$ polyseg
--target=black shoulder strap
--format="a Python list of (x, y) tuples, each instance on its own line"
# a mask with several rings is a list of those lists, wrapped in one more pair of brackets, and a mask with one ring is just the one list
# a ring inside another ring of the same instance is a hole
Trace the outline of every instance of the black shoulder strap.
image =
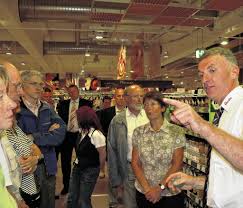
[(91, 134), (92, 137), (93, 133), (97, 130), (95, 128)]

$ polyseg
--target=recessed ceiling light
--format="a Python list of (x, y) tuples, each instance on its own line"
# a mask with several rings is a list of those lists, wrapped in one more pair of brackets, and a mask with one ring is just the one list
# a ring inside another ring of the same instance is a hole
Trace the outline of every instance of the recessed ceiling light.
[(12, 53), (10, 52), (6, 52), (6, 55), (12, 55)]
[(101, 40), (99, 39), (103, 39), (103, 36), (99, 35), (98, 36), (97, 34), (96, 39)]
[(179, 83), (182, 85), (185, 83), (181, 82)]
[(25, 66), (25, 63), (23, 62), (21, 62), (21, 65)]
[(168, 58), (169, 57), (166, 53), (164, 56), (164, 58)]
[(223, 45), (227, 45), (229, 43), (227, 39), (225, 39), (221, 41), (220, 44)]
[(91, 56), (90, 55), (90, 53), (86, 52), (85, 55), (87, 57)]
[(182, 72), (181, 70), (181, 74), (184, 74), (183, 70)]
[(176, 84), (172, 83), (172, 87), (173, 86)]
[(164, 78), (168, 79), (170, 77), (167, 76)]
[(130, 73), (134, 73), (134, 71), (132, 70), (130, 70)]
[(199, 80), (194, 80), (196, 82)]

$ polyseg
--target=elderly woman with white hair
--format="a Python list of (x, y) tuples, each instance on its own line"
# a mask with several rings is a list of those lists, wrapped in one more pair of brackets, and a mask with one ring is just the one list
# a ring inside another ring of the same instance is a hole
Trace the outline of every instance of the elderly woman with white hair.
[(1, 138), (5, 136), (6, 136), (5, 130), (9, 128), (13, 125), (13, 111), (16, 107), (17, 105), (8, 97), (7, 93), (8, 79), (6, 73), (3, 68), (0, 68), (0, 199), (1, 197), (0, 203), (0, 207), (13, 208), (17, 208), (17, 205), (15, 201), (9, 193), (6, 188), (6, 185), (10, 185), (11, 184), (11, 180), (9, 175), (8, 166), (8, 162), (1, 144)]

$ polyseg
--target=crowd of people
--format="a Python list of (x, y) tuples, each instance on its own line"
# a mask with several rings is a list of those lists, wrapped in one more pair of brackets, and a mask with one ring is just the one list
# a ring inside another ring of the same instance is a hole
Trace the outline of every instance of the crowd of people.
[[(213, 124), (203, 119), (189, 104), (165, 98), (160, 92), (152, 91), (145, 94), (143, 88), (138, 85), (131, 85), (124, 88), (117, 88), (114, 95), (115, 106), (110, 106), (111, 101), (109, 97), (104, 98), (104, 108), (96, 112), (92, 108), (92, 102), (80, 97), (78, 88), (75, 84), (68, 87), (69, 100), (63, 100), (58, 104), (56, 113), (51, 104), (49, 96), (51, 92), (45, 89), (43, 94), (44, 82), (41, 72), (31, 70), (19, 72), (15, 67), (0, 67), (0, 204), (0, 208), (55, 208), (55, 195), (57, 163), (60, 154), (63, 180), (63, 188), (60, 194), (67, 195), (67, 208), (92, 208), (91, 196), (98, 178), (103, 178), (105, 173), (105, 165), (107, 163), (108, 177), (109, 207), (142, 208), (181, 208), (185, 207), (183, 190), (198, 189), (205, 189), (205, 199), (208, 207), (217, 208), (243, 208), (242, 196), (243, 190), (243, 90), (238, 81), (240, 70), (235, 57), (229, 49), (217, 47), (206, 51), (199, 63), (198, 68), (202, 83), (208, 97), (220, 105), (220, 109), (216, 114)], [(188, 175), (182, 172), (184, 150), (186, 139), (183, 131), (176, 124), (192, 130), (206, 140), (210, 144), (209, 152), (208, 173), (204, 176), (196, 177)], [(168, 105), (173, 105), (175, 110), (171, 113), (171, 121), (167, 120), (164, 114)], [(77, 154), (72, 168), (72, 155), (74, 149)]]

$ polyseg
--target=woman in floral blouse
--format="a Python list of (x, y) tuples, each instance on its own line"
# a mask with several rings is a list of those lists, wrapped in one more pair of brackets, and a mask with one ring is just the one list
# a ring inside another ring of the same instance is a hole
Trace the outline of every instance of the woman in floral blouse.
[(144, 105), (144, 109), (150, 122), (135, 129), (133, 135), (133, 142), (132, 165), (136, 178), (135, 186), (136, 190), (136, 197), (138, 208), (180, 208), (184, 207), (184, 198), (182, 193), (172, 193), (164, 187), (165, 181), (170, 174), (181, 170), (183, 163), (183, 155), (185, 143), (185, 137), (182, 131), (179, 127), (168, 122), (163, 115), (166, 109), (166, 107), (162, 100), (162, 94), (158, 92), (148, 92), (144, 97), (143, 101)]

